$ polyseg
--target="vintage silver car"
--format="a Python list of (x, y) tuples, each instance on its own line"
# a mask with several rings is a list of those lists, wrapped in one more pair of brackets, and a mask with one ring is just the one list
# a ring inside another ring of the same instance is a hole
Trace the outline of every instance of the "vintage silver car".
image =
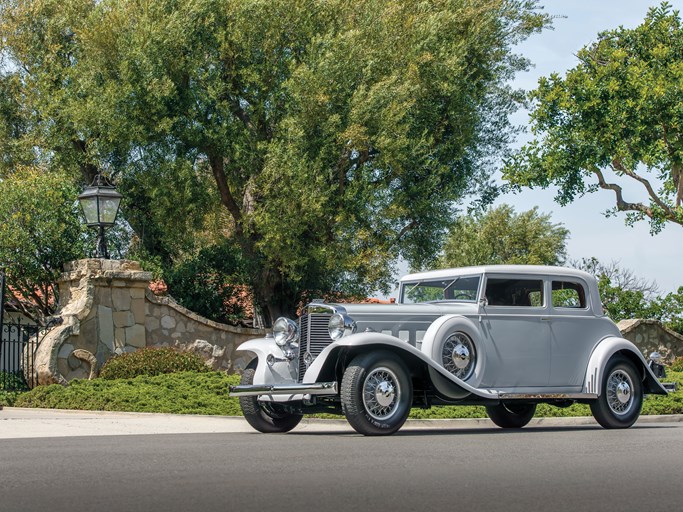
[(280, 317), (274, 324), (272, 335), (246, 342), (237, 349), (255, 355), (243, 373), (240, 385), (231, 387), (231, 395), (238, 396), (246, 420), (259, 432), (287, 432), (296, 426), (304, 414), (324, 412), (343, 413), (355, 431), (369, 436), (395, 433), (404, 423), (411, 408), (444, 405), (484, 405), (491, 420), (502, 428), (521, 428), (530, 421), (539, 402), (564, 408), (576, 402), (589, 404), (594, 417), (604, 428), (628, 428), (639, 418), (644, 394), (667, 394), (640, 352), (604, 314), (595, 278), (584, 272), (567, 268), (539, 266), (484, 266), (421, 272), (401, 278), (397, 304), (327, 304), (317, 300), (306, 306), (298, 321)]

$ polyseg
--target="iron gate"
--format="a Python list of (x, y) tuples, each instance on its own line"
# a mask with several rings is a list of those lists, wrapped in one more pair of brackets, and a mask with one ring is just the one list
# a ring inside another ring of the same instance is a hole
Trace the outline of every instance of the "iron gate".
[(19, 320), (3, 324), (0, 339), (0, 390), (13, 391), (27, 390), (35, 385), (37, 381), (35, 369), (35, 355), (40, 339), (40, 331), (38, 326), (27, 324)]

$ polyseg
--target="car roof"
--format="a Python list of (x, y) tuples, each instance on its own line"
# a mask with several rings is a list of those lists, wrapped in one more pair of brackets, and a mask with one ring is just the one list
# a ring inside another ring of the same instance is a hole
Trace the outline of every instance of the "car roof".
[(401, 278), (399, 282), (441, 279), (469, 275), (491, 273), (504, 274), (552, 276), (576, 277), (588, 281), (592, 281), (595, 279), (591, 274), (577, 269), (554, 266), (532, 265), (487, 265), (479, 266), (465, 267), (435, 270), (409, 274)]

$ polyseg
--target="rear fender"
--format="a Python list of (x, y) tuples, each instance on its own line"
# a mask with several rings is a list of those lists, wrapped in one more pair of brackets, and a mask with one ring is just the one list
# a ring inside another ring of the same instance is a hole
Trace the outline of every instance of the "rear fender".
[(642, 354), (633, 343), (625, 339), (614, 336), (609, 336), (600, 341), (593, 350), (587, 368), (584, 385), (584, 392), (599, 395), (602, 393), (602, 382), (606, 365), (610, 358), (618, 354), (622, 355), (632, 361), (638, 368), (643, 378), (643, 385), (644, 393), (649, 394), (667, 394), (666, 390), (652, 372)]

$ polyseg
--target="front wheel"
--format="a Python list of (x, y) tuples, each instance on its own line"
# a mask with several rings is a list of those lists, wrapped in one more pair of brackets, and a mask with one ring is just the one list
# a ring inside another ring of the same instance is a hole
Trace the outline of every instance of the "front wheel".
[[(239, 398), (240, 406), (247, 422), (256, 430), (263, 433), (283, 433), (291, 430), (297, 426), (304, 415), (298, 414), (294, 414), (287, 412), (281, 404), (268, 402), (262, 402), (258, 401), (256, 396), (245, 396)], [(242, 375), (240, 382), (243, 385), (249, 385), (253, 384), (254, 375), (257, 364), (257, 360), (253, 360), (247, 366)]]
[(412, 404), (412, 383), (408, 370), (400, 359), (388, 352), (371, 352), (354, 358), (344, 372), (341, 387), (341, 395), (342, 409), (350, 425), (359, 433), (367, 436), (393, 434), (403, 425), (407, 418)]
[(536, 404), (518, 404), (503, 403), (493, 406), (486, 406), (486, 412), (490, 419), (498, 426), (505, 429), (520, 428), (526, 426), (533, 417), (536, 410)]
[(597, 400), (590, 404), (591, 412), (598, 423), (603, 427), (608, 429), (627, 428), (633, 425), (637, 420), (641, 411), (643, 399), (643, 389), (639, 373), (631, 361), (621, 357), (615, 357), (607, 363), (603, 377), (601, 393)]

